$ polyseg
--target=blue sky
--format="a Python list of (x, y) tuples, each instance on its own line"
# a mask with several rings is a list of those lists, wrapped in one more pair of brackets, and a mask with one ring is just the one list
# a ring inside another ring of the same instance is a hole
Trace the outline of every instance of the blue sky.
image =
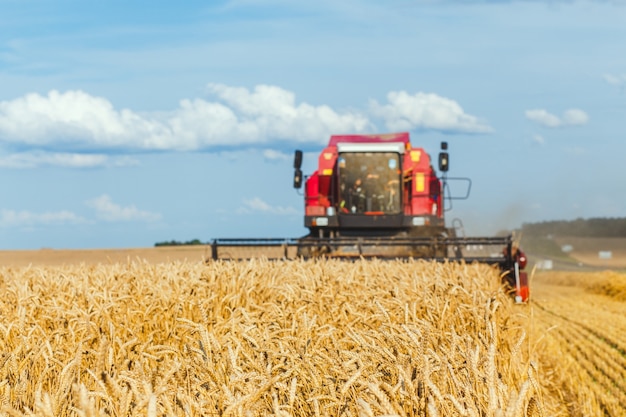
[(165, 240), (210, 239), (216, 237), (292, 237), (304, 235), (302, 197), (292, 187), (292, 150), (305, 149), (304, 172), (312, 173), (318, 153), (333, 133), (410, 131), (413, 144), (435, 154), (442, 139), (450, 143), (451, 175), (473, 179), (470, 200), (454, 202), (447, 219), (461, 218), (469, 235), (491, 235), (500, 229), (543, 220), (626, 215), (626, 41), (626, 1), (461, 1), (449, 0), (329, 1), (243, 0), (208, 2), (0, 0), (0, 249), (141, 247)]

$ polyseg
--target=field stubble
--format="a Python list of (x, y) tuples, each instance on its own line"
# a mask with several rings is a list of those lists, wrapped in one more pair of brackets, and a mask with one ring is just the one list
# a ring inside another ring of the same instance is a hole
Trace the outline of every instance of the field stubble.
[(589, 273), (559, 272), (545, 272), (538, 275), (533, 285), (533, 332), (542, 347), (539, 351), (540, 361), (552, 370), (553, 387), (559, 387), (554, 393), (567, 408), (569, 415), (578, 416), (626, 416), (626, 275), (610, 271)]
[(534, 361), (536, 345), (526, 337), (528, 307), (513, 305), (500, 286), (497, 273), (485, 265), (456, 265), (419, 262), (310, 261), (272, 262), (263, 259), (246, 262), (173, 262), (158, 264), (143, 262), (47, 267), (0, 268), (0, 352), (0, 412), (5, 415), (84, 416), (107, 415), (222, 415), (363, 416), (396, 415), (421, 416), (515, 416), (558, 415), (565, 412), (556, 399), (544, 397), (555, 390), (540, 362)]

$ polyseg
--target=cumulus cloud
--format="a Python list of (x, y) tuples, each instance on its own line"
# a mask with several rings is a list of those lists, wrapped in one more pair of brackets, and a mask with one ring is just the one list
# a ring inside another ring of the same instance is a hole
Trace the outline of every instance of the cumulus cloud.
[(388, 104), (380, 104), (374, 100), (369, 103), (372, 114), (383, 119), (388, 129), (398, 131), (421, 129), (463, 133), (489, 133), (493, 131), (491, 127), (474, 116), (466, 114), (462, 108), (456, 101), (433, 94), (420, 92), (412, 95), (404, 91), (387, 93)]
[(529, 110), (525, 112), (526, 118), (539, 124), (548, 127), (559, 127), (561, 124), (561, 120), (556, 116), (551, 114), (544, 110)]
[(263, 156), (266, 160), (271, 161), (282, 161), (291, 160), (293, 157), (293, 155), (290, 155), (283, 152), (271, 149), (267, 149), (263, 151)]
[(103, 154), (86, 154), (46, 152), (34, 151), (11, 154), (6, 156), (0, 156), (0, 168), (34, 168), (42, 166), (53, 166), (75, 168), (90, 168), (112, 166), (128, 166), (137, 165), (138, 161), (129, 157), (124, 157), (112, 158)]
[(544, 145), (545, 143), (545, 139), (540, 135), (533, 135), (532, 138), (533, 142), (540, 145)]
[(239, 115), (241, 119), (242, 133), (252, 134), (254, 137), (284, 139), (302, 142), (324, 143), (330, 134), (337, 132), (362, 132), (372, 128), (368, 118), (358, 113), (349, 111), (340, 114), (327, 105), (313, 106), (306, 103), (296, 104), (295, 94), (276, 86), (262, 85), (256, 86), (253, 92), (245, 88), (230, 87), (222, 84), (208, 84), (208, 91), (216, 96)]
[(581, 110), (577, 109), (571, 109), (564, 112), (563, 119), (563, 124), (567, 126), (571, 126), (584, 125), (588, 123), (589, 119), (587, 113)]
[[(83, 91), (52, 91), (45, 95), (33, 93), (8, 101), (0, 101), (0, 144), (7, 149), (20, 149), (27, 153), (53, 151), (57, 155), (22, 155), (4, 161), (4, 166), (30, 166), (38, 163), (68, 166), (99, 166), (112, 163), (104, 155), (113, 152), (191, 151), (201, 150), (218, 151), (248, 146), (279, 150), (282, 143), (322, 145), (332, 133), (370, 133), (387, 130), (398, 131), (420, 129), (469, 133), (487, 133), (493, 131), (491, 127), (465, 112), (456, 101), (433, 94), (419, 93), (412, 95), (403, 91), (389, 93), (385, 104), (372, 100), (366, 112), (351, 110), (338, 111), (327, 105), (312, 105), (305, 102), (298, 102), (294, 93), (276, 86), (260, 85), (250, 89), (213, 83), (206, 86), (207, 98), (181, 100), (177, 108), (167, 111), (143, 113), (127, 109), (118, 109), (106, 98), (93, 96)], [(370, 118), (383, 119), (387, 129), (379, 129)], [(266, 158), (282, 157), (269, 151)]]
[(608, 84), (616, 86), (621, 87), (626, 85), (626, 74), (604, 74), (603, 77), (604, 79)]
[(64, 93), (52, 90), (46, 97), (35, 93), (10, 101), (0, 102), (0, 138), (6, 143), (33, 147), (54, 145), (76, 149), (109, 148), (119, 146), (138, 147), (140, 138), (149, 146), (158, 146), (158, 138), (164, 133), (159, 130), (159, 125), (146, 120), (130, 110), (117, 111), (109, 101), (103, 98), (91, 96), (81, 91), (71, 91)]
[(237, 211), (240, 214), (259, 213), (263, 213), (281, 215), (285, 215), (302, 214), (293, 207), (273, 206), (258, 197), (254, 197), (256, 198), (248, 199), (243, 201), (244, 206), (239, 208)]
[(589, 120), (587, 113), (579, 109), (570, 109), (565, 111), (561, 117), (555, 115), (550, 113), (544, 109), (534, 109), (532, 110), (528, 110), (524, 113), (527, 119), (545, 127), (552, 128), (557, 128), (571, 126), (579, 126), (587, 124)]
[(106, 98), (92, 96), (82, 91), (51, 92), (47, 95), (29, 94), (11, 101), (0, 102), (0, 142), (38, 149), (52, 146), (74, 151), (101, 149), (113, 149), (146, 151), (161, 150), (195, 150), (234, 146), (245, 144), (264, 144), (274, 141), (289, 141), (323, 143), (332, 132), (362, 132), (372, 128), (366, 116), (353, 112), (338, 112), (325, 105), (315, 106), (304, 103), (297, 103), (294, 94), (279, 87), (261, 85), (252, 90), (210, 83), (206, 89), (216, 100), (186, 99), (181, 101), (178, 108), (172, 111), (149, 114), (141, 114), (128, 109), (117, 110)]
[(34, 226), (58, 224), (72, 224), (85, 223), (86, 220), (72, 212), (66, 210), (53, 212), (36, 213), (29, 211), (0, 210), (0, 227), (22, 227), (26, 226), (30, 227)]
[(161, 214), (137, 209), (134, 205), (126, 206), (121, 206), (113, 202), (110, 196), (104, 194), (86, 202), (87, 205), (95, 210), (97, 218), (110, 222), (139, 221), (151, 222), (159, 220), (161, 218)]

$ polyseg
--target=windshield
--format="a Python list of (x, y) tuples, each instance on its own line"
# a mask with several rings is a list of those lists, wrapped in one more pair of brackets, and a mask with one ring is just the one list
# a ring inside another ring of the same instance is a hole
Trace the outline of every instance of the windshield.
[(401, 210), (401, 177), (400, 154), (392, 152), (356, 152), (352, 153), (340, 153), (338, 160), (338, 164), (340, 207), (340, 212), (346, 214), (398, 214)]

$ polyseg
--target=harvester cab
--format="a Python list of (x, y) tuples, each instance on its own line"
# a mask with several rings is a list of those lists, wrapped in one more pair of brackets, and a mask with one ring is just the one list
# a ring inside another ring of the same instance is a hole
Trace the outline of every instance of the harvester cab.
[[(305, 225), (310, 231), (309, 238), (330, 238), (349, 237), (370, 238), (449, 237), (452, 231), (445, 228), (445, 201), (453, 196), (444, 196), (447, 186), (446, 174), (449, 168), (449, 156), (447, 152), (447, 143), (443, 142), (439, 160), (439, 169), (442, 173), (441, 177), (437, 176), (428, 153), (421, 148), (412, 147), (407, 133), (380, 135), (332, 135), (328, 145), (319, 156), (318, 169), (304, 181), (305, 189)], [(300, 169), (302, 153), (296, 150), (294, 185), (298, 189), (302, 184), (302, 173)], [(431, 251), (434, 257), (438, 251)], [(446, 256), (440, 250), (439, 255)]]

